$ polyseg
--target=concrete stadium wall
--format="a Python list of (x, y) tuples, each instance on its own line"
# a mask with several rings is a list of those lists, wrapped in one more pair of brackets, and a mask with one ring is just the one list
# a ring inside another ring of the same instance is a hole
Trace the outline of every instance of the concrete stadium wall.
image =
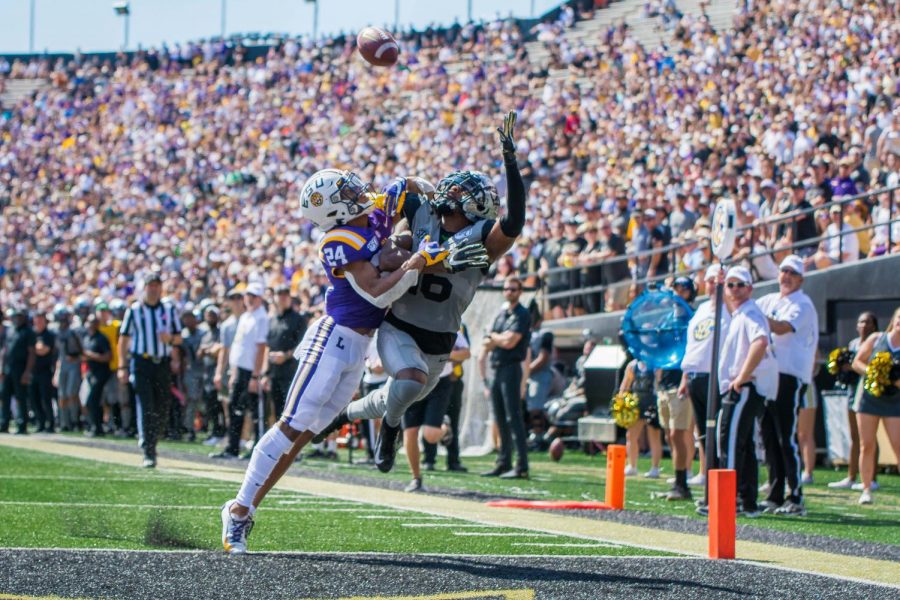
[[(840, 343), (844, 344), (852, 337), (857, 314), (861, 310), (875, 310), (883, 328), (891, 311), (900, 304), (900, 255), (875, 258), (818, 272), (809, 273), (805, 278), (804, 288), (815, 304), (819, 316), (820, 346), (824, 355)], [(485, 394), (478, 368), (478, 359), (483, 332), (489, 327), (503, 303), (502, 295), (496, 290), (479, 290), (464, 317), (470, 336), (473, 357), (464, 364), (465, 374), (464, 400), (461, 421), (460, 441), (465, 455), (483, 455), (491, 451), (490, 431), (491, 405)], [(580, 349), (583, 343), (581, 332), (587, 328), (597, 340), (609, 339), (610, 343), (616, 343), (623, 311), (546, 322), (545, 326), (554, 331), (559, 348)], [(777, 281), (756, 284), (753, 297), (758, 297), (778, 290)], [(531, 300), (526, 293), (521, 300), (526, 304)]]
[[(867, 302), (886, 301), (894, 306), (900, 305), (900, 254), (868, 259), (856, 263), (834, 267), (824, 271), (808, 273), (805, 278), (804, 289), (813, 301), (818, 312), (820, 336), (824, 348), (832, 342), (831, 338), (836, 326), (835, 305), (844, 302), (863, 303)], [(548, 322), (544, 325), (554, 331), (561, 346), (581, 347), (580, 331), (588, 329), (596, 339), (608, 338), (616, 340), (623, 313), (619, 312), (583, 316)], [(777, 281), (755, 284), (753, 296), (758, 297), (778, 290)]]

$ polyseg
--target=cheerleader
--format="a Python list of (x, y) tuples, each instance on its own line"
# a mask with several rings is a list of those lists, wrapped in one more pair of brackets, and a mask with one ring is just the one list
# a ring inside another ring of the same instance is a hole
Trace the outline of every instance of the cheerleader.
[(644, 476), (648, 478), (659, 478), (659, 467), (662, 456), (662, 450), (661, 430), (657, 415), (657, 403), (655, 389), (655, 372), (642, 361), (634, 359), (627, 365), (619, 393), (631, 392), (638, 398), (641, 417), (626, 432), (626, 444), (628, 465), (625, 470), (625, 476), (634, 476), (638, 474), (637, 465), (640, 450), (639, 443), (642, 432), (647, 425), (648, 441), (651, 451), (652, 467)]

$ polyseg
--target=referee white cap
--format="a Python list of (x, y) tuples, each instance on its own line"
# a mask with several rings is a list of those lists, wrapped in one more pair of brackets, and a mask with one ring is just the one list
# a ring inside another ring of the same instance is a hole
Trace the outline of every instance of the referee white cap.
[(789, 269), (802, 276), (804, 273), (804, 264), (802, 259), (798, 256), (792, 254), (783, 259), (779, 267), (780, 270), (785, 269)]
[(748, 269), (742, 266), (733, 266), (726, 272), (726, 279), (736, 279), (748, 285), (752, 285), (752, 277)]

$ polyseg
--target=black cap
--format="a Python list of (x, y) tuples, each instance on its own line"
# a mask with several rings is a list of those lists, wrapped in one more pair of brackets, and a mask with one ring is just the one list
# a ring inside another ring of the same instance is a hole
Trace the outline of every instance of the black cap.
[(161, 283), (162, 281), (161, 275), (157, 272), (151, 272), (146, 274), (144, 278), (144, 285), (148, 285), (152, 283)]
[(802, 181), (796, 179), (791, 182), (790, 187), (794, 189), (804, 189), (804, 185)]
[(275, 294), (279, 294), (286, 293), (290, 294), (291, 290), (290, 286), (286, 284), (280, 284), (276, 286), (274, 290)]

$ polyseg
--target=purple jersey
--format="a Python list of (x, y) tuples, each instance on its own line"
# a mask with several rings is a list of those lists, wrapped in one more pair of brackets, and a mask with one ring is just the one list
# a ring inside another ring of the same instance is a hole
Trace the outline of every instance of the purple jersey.
[(373, 305), (358, 295), (344, 276), (343, 270), (348, 264), (361, 261), (370, 261), (380, 250), (390, 233), (389, 227), (385, 226), (383, 215), (377, 209), (369, 218), (368, 227), (340, 226), (332, 229), (325, 234), (319, 244), (319, 256), (331, 285), (326, 294), (326, 313), (338, 324), (352, 328), (376, 328), (380, 326), (387, 311)]

